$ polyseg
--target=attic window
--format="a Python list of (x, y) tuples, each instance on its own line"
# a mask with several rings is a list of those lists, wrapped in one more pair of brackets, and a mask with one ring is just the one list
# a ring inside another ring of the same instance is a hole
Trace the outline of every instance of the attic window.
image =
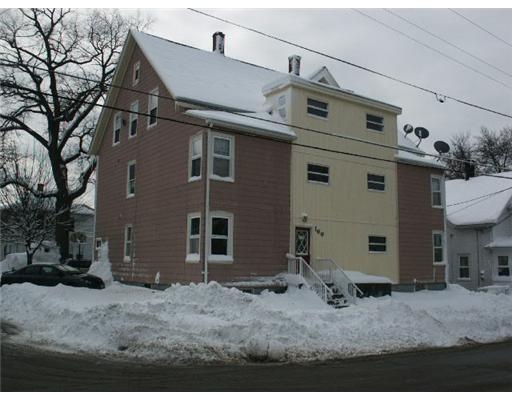
[(133, 79), (132, 83), (134, 87), (136, 85), (139, 83), (140, 79), (140, 61), (138, 61), (134, 64), (133, 71)]
[(319, 80), (320, 83), (327, 84), (328, 86), (329, 82), (323, 77)]
[(366, 114), (366, 128), (372, 130), (380, 132), (383, 132), (384, 128), (384, 119), (382, 116), (378, 116), (370, 114)]

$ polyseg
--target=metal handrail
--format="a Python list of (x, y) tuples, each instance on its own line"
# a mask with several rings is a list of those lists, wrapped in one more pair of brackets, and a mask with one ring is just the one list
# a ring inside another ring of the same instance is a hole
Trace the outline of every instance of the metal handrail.
[[(320, 262), (327, 262), (331, 264), (334, 268), (330, 267), (327, 270), (319, 271), (319, 275), (328, 275), (328, 279), (343, 291), (343, 293), (348, 300), (352, 303), (355, 303), (357, 296), (357, 292), (363, 297), (363, 293), (361, 290), (348, 276), (345, 272), (333, 259), (329, 258), (317, 258), (316, 260)], [(353, 293), (355, 288), (356, 294)], [(341, 280), (339, 278), (341, 274)]]
[(297, 257), (287, 253), (288, 263), (288, 272), (301, 275), (306, 281), (322, 299), (327, 303), (329, 299), (334, 294), (332, 290), (326, 285), (324, 281), (311, 267), (302, 257)]

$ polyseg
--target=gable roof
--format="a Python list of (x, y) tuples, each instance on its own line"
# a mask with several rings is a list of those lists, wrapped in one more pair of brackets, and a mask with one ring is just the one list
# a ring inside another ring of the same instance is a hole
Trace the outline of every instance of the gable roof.
[[(490, 176), (479, 176), (468, 180), (459, 179), (446, 181), (446, 208), (448, 221), (454, 225), (459, 226), (488, 225), (493, 225), (499, 222), (502, 216), (508, 211), (512, 211), (512, 180), (508, 179), (502, 179)], [(504, 172), (506, 173), (495, 174), (493, 175), (512, 178), (512, 172)]]
[(322, 67), (310, 75), (309, 80), (318, 82), (324, 84), (340, 88), (339, 84), (337, 82), (326, 66), (322, 66)]

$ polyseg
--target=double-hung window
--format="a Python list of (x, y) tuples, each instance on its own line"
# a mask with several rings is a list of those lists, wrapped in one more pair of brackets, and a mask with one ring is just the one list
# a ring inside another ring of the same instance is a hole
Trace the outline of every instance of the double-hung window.
[(140, 61), (138, 61), (134, 64), (133, 69), (133, 76), (132, 85), (134, 86), (138, 84), (140, 80)]
[(501, 277), (509, 277), (511, 276), (510, 272), (509, 257), (507, 256), (498, 256), (498, 276)]
[(201, 172), (202, 150), (202, 142), (203, 138), (201, 134), (192, 137), (190, 141), (189, 152), (189, 181), (192, 181), (201, 179)]
[(307, 165), (307, 176), (308, 182), (320, 183), (329, 184), (329, 167), (321, 165), (309, 163)]
[(200, 233), (201, 219), (199, 213), (193, 213), (188, 215), (188, 224), (187, 231), (188, 233), (186, 262), (200, 262)]
[(436, 264), (443, 264), (444, 262), (444, 234), (441, 232), (433, 232), (432, 236), (433, 246), (433, 263)]
[(367, 173), (367, 188), (368, 190), (379, 191), (385, 191), (385, 176), (381, 175)]
[(120, 138), (122, 125), (122, 114), (121, 112), (117, 112), (114, 117), (113, 132), (113, 144), (115, 145), (119, 143), (120, 142)]
[(130, 262), (132, 258), (133, 250), (133, 227), (130, 223), (125, 226), (124, 239), (124, 257), (123, 261), (126, 262)]
[(307, 101), (307, 114), (323, 118), (327, 118), (328, 116), (328, 103), (308, 98)]
[(131, 104), (130, 109), (130, 120), (129, 137), (135, 137), (137, 133), (138, 121), (139, 103), (140, 102), (136, 101)]
[(462, 280), (466, 279), (470, 279), (470, 268), (469, 255), (459, 255), (459, 268), (458, 266), (459, 274), (458, 279), (462, 279)]
[(128, 199), (129, 198), (135, 196), (136, 173), (136, 163), (133, 159), (133, 161), (128, 162), (127, 169), (127, 190), (126, 194)]
[(366, 128), (372, 130), (380, 132), (384, 132), (384, 117), (370, 114), (366, 114)]
[(229, 262), (233, 261), (233, 214), (222, 212), (211, 212), (210, 229), (210, 244), (209, 259), (212, 261)]
[(148, 128), (157, 124), (158, 108), (158, 98), (159, 94), (158, 87), (150, 92), (148, 99)]
[(369, 252), (376, 253), (382, 253), (386, 252), (387, 245), (387, 241), (385, 236), (376, 236), (372, 235), (368, 237), (368, 246)]
[(223, 180), (232, 182), (234, 179), (234, 138), (231, 136), (215, 134), (212, 141), (213, 144), (212, 149), (212, 178), (219, 180)]
[(442, 177), (440, 176), (431, 176), (431, 197), (432, 207), (442, 207), (443, 205), (442, 184)]

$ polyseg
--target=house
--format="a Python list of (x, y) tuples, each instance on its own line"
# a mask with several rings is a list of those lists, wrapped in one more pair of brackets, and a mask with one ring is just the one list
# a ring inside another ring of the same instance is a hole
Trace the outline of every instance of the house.
[(491, 176), (480, 176), (465, 180), (459, 179), (446, 182), (447, 213), (449, 261), (451, 266), (450, 282), (459, 284), (472, 290), (494, 285), (512, 285), (512, 179), (512, 172), (505, 172)]
[[(208, 52), (139, 32), (130, 32), (96, 130), (90, 152), (98, 157), (96, 236), (97, 243), (108, 240), (114, 275), (117, 279), (137, 283), (160, 283), (210, 281), (231, 282), (272, 275), (286, 271), (290, 256), (299, 257), (318, 271), (332, 266), (386, 277), (397, 284), (401, 278), (400, 268), (398, 167), (402, 162), (405, 171), (411, 163), (398, 155), (397, 115), (402, 112), (399, 107), (360, 95), (342, 87), (325, 66), (308, 76), (301, 76), (299, 55), (288, 57), (288, 74), (229, 58), (224, 53), (224, 35), (218, 31), (213, 37), (213, 52)], [(422, 206), (431, 211), (431, 171), (440, 172), (439, 166), (426, 162), (413, 164), (414, 176), (429, 176), (416, 196), (425, 196)], [(432, 243), (422, 236), (414, 247), (433, 255)], [(433, 275), (433, 259), (428, 259), (427, 273), (416, 275), (419, 280)], [(443, 224), (434, 218), (427, 230), (443, 230)]]
[[(73, 221), (73, 228), (70, 234), (70, 240), (69, 245), (70, 253), (69, 258), (83, 260), (92, 260), (93, 256), (94, 224), (94, 217), (95, 213), (93, 208), (84, 204), (73, 204), (71, 214)], [(25, 247), (24, 243), (6, 240), (0, 235), (0, 261), (4, 260), (8, 254), (25, 252)], [(47, 253), (56, 246), (54, 242), (45, 242), (43, 247)], [(80, 232), (80, 235), (75, 234)], [(75, 239), (81, 239), (80, 241)]]

